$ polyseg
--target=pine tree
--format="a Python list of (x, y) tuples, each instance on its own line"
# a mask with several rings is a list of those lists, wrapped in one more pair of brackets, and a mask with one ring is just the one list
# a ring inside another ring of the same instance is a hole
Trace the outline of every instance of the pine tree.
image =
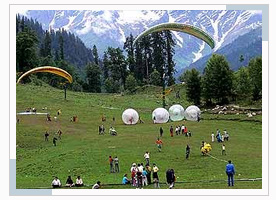
[(25, 29), (17, 34), (16, 39), (16, 59), (17, 71), (21, 72), (25, 72), (37, 66), (38, 66), (38, 62), (37, 49), (38, 40), (37, 36), (34, 31), (29, 30), (31, 29), (26, 28)]
[(212, 101), (212, 99), (216, 100), (218, 104), (219, 103), (227, 103), (229, 97), (231, 93), (232, 85), (232, 72), (229, 67), (229, 65), (227, 61), (224, 56), (216, 54), (213, 54), (211, 58), (208, 60), (206, 68), (204, 69), (203, 84), (203, 94), (207, 103), (213, 102)]
[(103, 60), (103, 64), (102, 69), (103, 67), (102, 72), (103, 70), (103, 77), (105, 81), (109, 76), (109, 61), (108, 57), (107, 52), (104, 52)]
[(94, 63), (97, 65), (99, 65), (99, 58), (97, 49), (96, 45), (93, 45), (92, 53), (94, 58)]
[(90, 92), (99, 93), (101, 92), (101, 77), (100, 79), (101, 72), (99, 66), (93, 63), (89, 63), (86, 67), (86, 78), (88, 86), (87, 90)]
[(153, 54), (152, 52), (153, 60), (153, 66), (160, 74), (160, 79), (161, 85), (163, 82), (163, 76), (167, 69), (166, 67), (166, 63), (165, 50), (165, 42), (163, 36), (164, 33), (162, 32), (154, 32), (156, 33), (152, 33), (152, 42)]
[(186, 87), (186, 95), (188, 100), (192, 102), (196, 105), (200, 105), (201, 91), (201, 79), (199, 71), (197, 71), (194, 67), (192, 70), (188, 70), (184, 72), (184, 80)]
[(137, 42), (134, 47), (135, 62), (134, 75), (135, 79), (137, 80), (139, 84), (142, 83), (144, 76), (145, 78), (143, 63), (143, 57), (142, 53), (141, 44), (140, 42)]
[(262, 57), (259, 57), (251, 59), (248, 65), (249, 76), (252, 89), (253, 100), (257, 100), (261, 99), (262, 95)]
[(64, 60), (64, 42), (63, 37), (60, 33), (59, 35), (59, 39), (58, 37), (59, 43), (59, 56), (61, 60)]
[(173, 56), (175, 52), (174, 50), (174, 46), (176, 45), (175, 41), (173, 39), (172, 35), (170, 31), (165, 31), (166, 48), (167, 66), (167, 72), (168, 82), (168, 86), (175, 84), (174, 71), (175, 71), (174, 66), (175, 68), (175, 64), (173, 60)]
[(123, 49), (126, 50), (127, 54), (127, 60), (126, 60), (128, 65), (129, 71), (132, 73), (134, 73), (135, 64), (134, 53), (134, 48), (133, 43), (134, 39), (131, 33), (130, 36), (126, 38), (126, 42), (124, 44)]

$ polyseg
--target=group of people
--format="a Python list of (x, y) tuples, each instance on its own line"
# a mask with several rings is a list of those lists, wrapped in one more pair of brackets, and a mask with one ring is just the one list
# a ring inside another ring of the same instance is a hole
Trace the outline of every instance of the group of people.
[(217, 141), (217, 142), (221, 142), (228, 141), (229, 139), (229, 134), (225, 128), (222, 134), (221, 133), (219, 129), (217, 129), (216, 134), (215, 136), (214, 132), (212, 132), (211, 137), (212, 142), (214, 142), (216, 137)]
[[(72, 176), (68, 176), (67, 180), (66, 181), (65, 187), (80, 187), (84, 186), (84, 184), (80, 176), (77, 176), (75, 184), (73, 181), (71, 177)], [(53, 188), (61, 188), (62, 186), (61, 181), (57, 178), (59, 177), (55, 177), (51, 184)], [(102, 182), (98, 181), (92, 186), (92, 189), (99, 189), (101, 187), (101, 183)]]
[(118, 157), (116, 156), (115, 155), (114, 160), (110, 154), (109, 158), (110, 172), (111, 173), (118, 173), (120, 172), (119, 161)]
[[(59, 138), (61, 140), (62, 131), (60, 129), (56, 132), (56, 136), (57, 134), (58, 138), (54, 135), (53, 140), (53, 146), (56, 146), (56, 142)], [(48, 139), (50, 135), (48, 131), (46, 131), (44, 135), (44, 139), (45, 141), (49, 141), (49, 139)]]
[[(181, 135), (181, 134), (186, 136), (187, 137), (191, 137), (192, 135), (191, 131), (188, 131), (188, 129), (186, 125), (185, 127), (183, 123), (181, 126), (176, 126), (175, 131), (172, 125), (171, 127), (170, 125), (169, 133), (170, 131), (170, 136), (173, 137), (174, 133), (174, 131), (176, 135)], [(160, 126), (159, 132), (159, 136), (162, 137), (164, 132), (163, 128), (161, 127)]]
[[(75, 186), (76, 187), (80, 187), (84, 185), (82, 179), (81, 180), (80, 176), (77, 176), (75, 184), (73, 181), (71, 177), (72, 176), (68, 176), (68, 178), (67, 178), (65, 186), (67, 187), (71, 187)], [(54, 188), (58, 188), (62, 186), (61, 181), (57, 178), (59, 177), (55, 177), (53, 181), (52, 182), (52, 187)]]
[[(155, 163), (153, 163), (153, 167), (152, 168), (148, 162), (144, 167), (143, 163), (138, 163), (136, 166), (136, 163), (133, 163), (130, 170), (131, 172), (131, 179), (129, 179), (127, 178), (127, 174), (124, 175), (122, 182), (124, 184), (132, 184), (133, 187), (142, 188), (142, 187), (147, 185), (152, 184), (152, 180), (153, 178), (153, 183), (155, 188), (159, 188), (159, 180), (158, 173), (159, 169)], [(151, 175), (152, 173), (152, 177), (151, 179)]]

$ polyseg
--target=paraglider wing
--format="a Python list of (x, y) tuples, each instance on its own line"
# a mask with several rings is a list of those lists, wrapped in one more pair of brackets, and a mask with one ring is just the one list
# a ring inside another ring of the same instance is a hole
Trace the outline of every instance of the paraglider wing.
[(19, 78), (17, 82), (17, 83), (21, 83), (20, 82), (24, 77), (34, 73), (40, 72), (44, 72), (51, 73), (61, 76), (65, 78), (70, 82), (68, 83), (72, 83), (73, 80), (71, 75), (66, 71), (60, 68), (49, 66), (42, 66), (44, 67), (40, 67), (34, 68), (26, 72), (22, 75)]
[(139, 35), (138, 36), (134, 41), (134, 44), (140, 39), (144, 36), (145, 36), (154, 32), (157, 32), (166, 30), (183, 32), (194, 36), (204, 41), (213, 49), (215, 45), (215, 43), (214, 41), (207, 33), (196, 27), (191, 25), (188, 25), (180, 23), (163, 23), (152, 27), (146, 30)]
[(123, 122), (128, 125), (135, 124), (138, 122), (139, 118), (138, 112), (136, 110), (129, 108), (131, 109), (127, 109), (123, 112), (122, 117)]

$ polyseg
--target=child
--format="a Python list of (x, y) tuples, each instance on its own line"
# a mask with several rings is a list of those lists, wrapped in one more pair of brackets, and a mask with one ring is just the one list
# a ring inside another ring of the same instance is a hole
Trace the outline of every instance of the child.
[(161, 142), (163, 141), (158, 138), (156, 141), (157, 147), (159, 152), (161, 152), (162, 145), (163, 143)]
[(171, 125), (170, 130), (170, 136), (173, 137), (173, 127)]
[(214, 133), (212, 131), (211, 138), (212, 142), (214, 142)]
[(222, 155), (226, 155), (225, 144), (223, 144), (222, 147)]

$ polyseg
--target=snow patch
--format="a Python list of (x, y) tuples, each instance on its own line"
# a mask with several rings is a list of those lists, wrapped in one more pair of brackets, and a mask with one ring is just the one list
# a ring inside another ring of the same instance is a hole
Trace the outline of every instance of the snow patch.
[(152, 21), (159, 20), (160, 18), (160, 16), (156, 13), (149, 11), (145, 13), (145, 12), (137, 10), (120, 10), (122, 11), (118, 11), (119, 17), (117, 18), (117, 22), (122, 25), (127, 24), (135, 23), (143, 21)]
[(192, 62), (193, 63), (200, 59), (202, 56), (202, 51), (204, 50), (205, 46), (205, 42), (203, 42), (200, 44), (200, 48), (199, 51), (195, 53), (196, 52), (192, 52), (195, 57), (194, 58)]

